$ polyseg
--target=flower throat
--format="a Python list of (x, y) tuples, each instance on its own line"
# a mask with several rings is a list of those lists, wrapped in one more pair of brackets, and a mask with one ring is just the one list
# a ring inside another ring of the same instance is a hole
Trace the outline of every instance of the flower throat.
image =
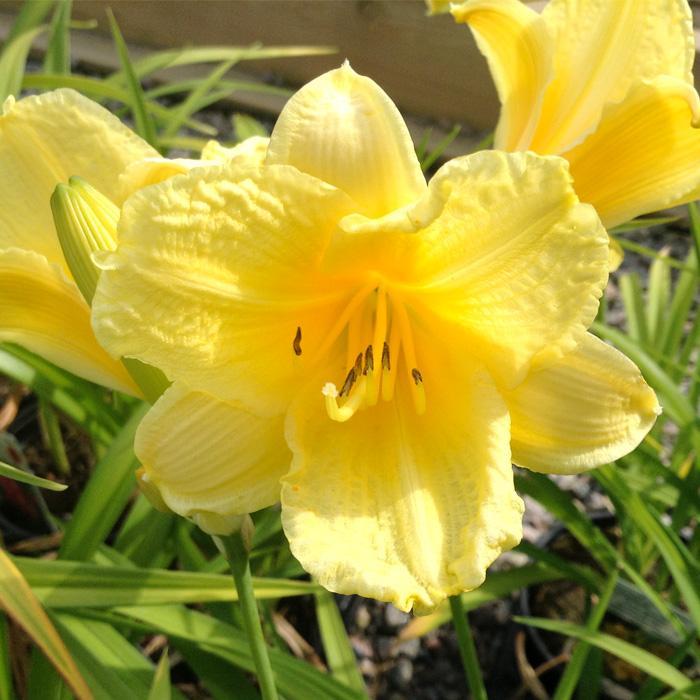
[[(341, 422), (347, 421), (360, 409), (376, 405), (380, 398), (387, 402), (393, 400), (396, 384), (400, 377), (408, 383), (415, 410), (419, 415), (425, 413), (426, 401), (422, 374), (417, 365), (411, 323), (403, 301), (394, 293), (389, 293), (385, 286), (374, 283), (361, 288), (354, 294), (330, 330), (316, 353), (314, 360), (319, 360), (342, 334), (346, 332), (346, 375), (339, 391), (335, 383), (327, 382), (322, 389), (328, 414), (331, 419)], [(301, 355), (302, 329), (298, 327), (293, 343), (293, 349), (296, 355)]]

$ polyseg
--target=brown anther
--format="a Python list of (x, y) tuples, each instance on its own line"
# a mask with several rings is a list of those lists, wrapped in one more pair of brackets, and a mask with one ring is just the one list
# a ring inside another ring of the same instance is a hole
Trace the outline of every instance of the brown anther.
[(421, 372), (416, 368), (412, 368), (411, 373), (412, 377), (416, 385), (420, 385), (423, 381)]
[(363, 359), (363, 354), (361, 351), (357, 356), (355, 361), (354, 368), (355, 372), (359, 375), (362, 371)]
[(381, 360), (383, 369), (390, 371), (391, 367), (390, 356), (390, 351), (388, 343), (384, 341), (382, 353), (382, 358)]
[(356, 372), (354, 366), (349, 372), (339, 393), (339, 397), (349, 394), (356, 380)]
[(302, 337), (302, 331), (300, 326), (298, 326), (296, 332), (293, 342), (293, 347), (294, 353), (299, 357), (302, 353), (301, 343)]
[(363, 374), (366, 375), (374, 370), (374, 365), (373, 352), (372, 345), (369, 345), (365, 352), (364, 361), (364, 365)]

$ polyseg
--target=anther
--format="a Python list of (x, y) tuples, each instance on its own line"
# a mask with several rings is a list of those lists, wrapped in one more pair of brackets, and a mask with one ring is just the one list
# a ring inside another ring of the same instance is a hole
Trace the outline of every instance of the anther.
[(418, 385), (422, 384), (423, 381), (421, 372), (416, 368), (411, 369), (411, 374), (415, 384), (418, 386)]
[(361, 351), (357, 356), (354, 365), (353, 369), (354, 369), (356, 374), (360, 375), (362, 371), (363, 361), (363, 354)]
[(365, 351), (364, 360), (364, 365), (363, 374), (366, 375), (374, 370), (374, 362), (372, 345), (369, 345)]
[(384, 342), (383, 346), (381, 363), (382, 361), (382, 368), (385, 370), (390, 371), (391, 367), (390, 356), (390, 351), (388, 343)]
[(302, 337), (302, 331), (300, 326), (297, 326), (296, 333), (293, 342), (293, 347), (294, 353), (299, 357), (302, 353), (301, 343)]
[(356, 372), (355, 367), (350, 369), (350, 370), (339, 393), (339, 397), (349, 394), (356, 380), (357, 375)]

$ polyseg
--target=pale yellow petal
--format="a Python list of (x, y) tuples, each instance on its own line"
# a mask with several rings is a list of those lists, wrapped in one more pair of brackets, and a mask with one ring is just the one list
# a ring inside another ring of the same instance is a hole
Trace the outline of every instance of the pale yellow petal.
[(190, 390), (177, 382), (169, 388), (148, 413), (138, 428), (134, 449), (143, 465), (147, 479), (157, 488), (165, 504), (175, 512), (183, 516), (210, 514), (222, 517), (254, 512), (278, 501), (280, 496), (280, 477), (289, 470), (291, 454), (285, 443), (282, 416), (262, 418), (239, 403), (223, 402), (208, 394)]
[(183, 174), (197, 167), (211, 166), (212, 162), (196, 159), (171, 159), (159, 157), (152, 157), (130, 163), (119, 176), (119, 187), (115, 202), (120, 204), (136, 191), (152, 184), (156, 184), (176, 175)]
[[(163, 370), (171, 380), (181, 380), (224, 399), (241, 400), (260, 411), (273, 414), (285, 410), (312, 357), (338, 313), (345, 291), (319, 272), (320, 262), (338, 221), (354, 204), (341, 192), (289, 166), (239, 167), (234, 163), (227, 166), (202, 168), (140, 191), (127, 200), (119, 223), (119, 249), (106, 260), (93, 304), (94, 324), (99, 341), (115, 356), (133, 356)], [(300, 356), (294, 350), (295, 337), (300, 332)]]
[(595, 317), (608, 272), (608, 237), (591, 205), (580, 204), (571, 185), (567, 162), (558, 157), (542, 157), (532, 154), (489, 151), (450, 161), (430, 181), (428, 194), (413, 207), (373, 222), (353, 214), (340, 224), (348, 233), (335, 238), (326, 263), (339, 271), (345, 266), (371, 267), (373, 260), (381, 260), (382, 269), (389, 278), (396, 279), (414, 303), (460, 326), (470, 336), (470, 352), (479, 357), (502, 383), (512, 387), (524, 379), (531, 365), (543, 365), (573, 349)]
[(389, 601), (401, 609), (423, 612), (440, 603), (447, 596), (478, 587), (483, 582), (486, 569), (502, 551), (516, 545), (521, 536), (522, 503), (514, 491), (509, 445), (509, 423), (506, 407), (487, 373), (462, 356), (443, 363), (444, 354), (422, 363), (426, 378), (427, 410), (421, 417), (415, 414), (406, 384), (398, 384), (395, 400), (361, 411), (344, 424), (332, 421), (326, 417), (319, 386), (312, 386), (289, 413), (286, 437), (294, 454), (291, 472), (282, 479), (282, 520), (293, 553), (318, 582), (333, 591)]
[(226, 147), (214, 140), (209, 141), (202, 150), (201, 157), (204, 160), (227, 162), (235, 161), (242, 165), (247, 164), (261, 165), (265, 159), (267, 152), (269, 142), (269, 138), (258, 136), (253, 136), (230, 148)]
[(446, 13), (450, 11), (451, 0), (425, 0), (426, 7), (429, 14), (439, 14)]
[(692, 85), (692, 66), (695, 54), (695, 45), (691, 12), (687, 0), (551, 0), (543, 11), (543, 17), (550, 31), (555, 48), (553, 63), (555, 74), (547, 89), (538, 127), (530, 146), (537, 153), (561, 153), (575, 145), (596, 126), (605, 104), (621, 101), (635, 82), (663, 75), (673, 77)]
[(0, 250), (0, 340), (16, 343), (79, 376), (102, 385), (135, 395), (140, 394), (120, 363), (111, 359), (97, 344), (90, 325), (90, 310), (74, 283), (68, 279), (58, 267), (50, 264), (42, 255), (28, 251), (13, 248)]
[(456, 21), (468, 24), (473, 33), (480, 50), (487, 58), (502, 106), (494, 143), (496, 148), (506, 150), (525, 150), (530, 142), (539, 118), (545, 89), (552, 72), (552, 46), (546, 25), (541, 16), (518, 0), (472, 0), (451, 9)]
[(681, 81), (670, 78), (659, 78), (652, 82), (637, 84), (622, 102), (607, 108), (597, 129), (580, 145), (564, 155), (570, 162), (577, 193), (582, 200), (594, 204), (606, 227), (612, 227), (640, 215), (697, 199), (700, 195), (700, 129), (696, 125), (700, 116), (700, 105), (696, 91)]
[(307, 84), (291, 98), (281, 113), (270, 139), (267, 157), (267, 164), (287, 164), (342, 189), (354, 199), (360, 212), (373, 217), (380, 216), (412, 202), (424, 192), (426, 185), (408, 130), (396, 106), (373, 80), (355, 73), (346, 62), (341, 68), (326, 73)]
[(632, 451), (650, 430), (661, 410), (653, 390), (647, 385), (636, 366), (625, 355), (588, 333), (576, 349), (549, 368), (534, 372), (515, 391), (503, 393), (511, 415), (513, 460), (516, 464), (538, 471), (563, 474), (576, 473), (614, 461)]
[(54, 229), (49, 200), (56, 185), (75, 175), (82, 177), (112, 200), (116, 199), (118, 192), (118, 178), (130, 162), (150, 157), (157, 157), (158, 153), (101, 106), (72, 90), (62, 89), (17, 101), (0, 116), (0, 247), (17, 247), (43, 254), (50, 262), (64, 266), (63, 257)]

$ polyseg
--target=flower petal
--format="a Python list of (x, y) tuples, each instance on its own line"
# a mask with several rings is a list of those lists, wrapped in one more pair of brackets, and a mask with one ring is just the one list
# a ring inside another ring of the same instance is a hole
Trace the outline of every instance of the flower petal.
[(148, 480), (154, 484), (168, 507), (184, 517), (205, 513), (226, 516), (250, 513), (277, 502), (280, 494), (280, 478), (289, 468), (291, 453), (284, 442), (283, 417), (262, 418), (240, 404), (221, 401), (208, 394), (189, 390), (186, 386), (176, 383), (166, 390), (141, 423), (136, 436), (135, 451), (142, 463)]
[(289, 412), (286, 437), (294, 454), (291, 472), (283, 478), (281, 516), (294, 555), (319, 583), (336, 592), (362, 595), (391, 602), (402, 610), (426, 611), (446, 597), (481, 585), (486, 569), (501, 551), (515, 546), (521, 537), (522, 503), (514, 491), (509, 446), (509, 425), (506, 407), (487, 373), (470, 362), (467, 355), (446, 366), (440, 362), (426, 363), (427, 411), (418, 417), (401, 383), (392, 402), (361, 411), (344, 424), (327, 419), (319, 387), (314, 384)]
[(270, 415), (284, 411), (313, 354), (310, 350), (298, 356), (293, 347), (298, 327), (302, 332), (301, 349), (318, 346), (337, 313), (342, 294), (335, 281), (321, 276), (317, 268), (338, 220), (353, 207), (351, 200), (342, 192), (289, 166), (240, 167), (234, 162), (228, 166), (203, 168), (139, 191), (125, 203), (120, 221), (118, 250), (106, 258), (93, 304), (93, 319), (98, 340), (116, 356), (133, 356), (163, 370), (170, 379), (182, 381), (226, 400), (241, 400), (256, 410)]
[(158, 153), (101, 106), (72, 90), (60, 89), (43, 95), (27, 97), (12, 104), (0, 117), (0, 248), (16, 247), (37, 252), (66, 269), (61, 250), (54, 229), (49, 200), (56, 185), (74, 175), (82, 177), (114, 201), (118, 193), (118, 177), (129, 163), (148, 157), (157, 157)]
[(581, 199), (594, 205), (606, 226), (611, 227), (643, 214), (697, 199), (700, 195), (700, 131), (697, 124), (700, 119), (700, 102), (694, 89), (681, 81), (670, 78), (659, 78), (651, 83), (640, 83), (633, 88), (622, 102), (607, 108), (596, 131), (577, 147), (564, 155), (570, 162), (577, 193)]
[(231, 148), (226, 147), (214, 140), (208, 141), (202, 151), (201, 156), (203, 160), (226, 162), (237, 161), (242, 165), (250, 163), (258, 165), (262, 165), (266, 157), (269, 142), (269, 138), (258, 136), (252, 136)]
[(270, 139), (267, 158), (267, 164), (287, 164), (342, 189), (353, 198), (363, 213), (375, 218), (412, 202), (424, 192), (426, 185), (408, 130), (396, 106), (374, 81), (354, 72), (346, 62), (341, 68), (327, 72), (306, 85), (293, 96), (282, 111)]
[(587, 334), (578, 347), (555, 364), (545, 369), (533, 372), (515, 391), (503, 393), (511, 414), (513, 460), (516, 464), (538, 471), (563, 474), (577, 473), (615, 460), (632, 451), (650, 430), (661, 410), (653, 390), (645, 382), (636, 366), (626, 356), (592, 335)]
[(533, 154), (486, 151), (452, 161), (441, 168), (429, 184), (429, 192), (415, 206), (375, 221), (352, 215), (340, 222), (346, 236), (336, 236), (326, 262), (338, 269), (351, 264), (368, 265), (373, 261), (389, 278), (398, 280), (407, 295), (414, 295), (416, 302), (462, 327), (470, 338), (470, 352), (479, 357), (504, 386), (513, 387), (524, 379), (532, 363), (537, 367), (552, 361), (573, 349), (595, 317), (608, 272), (608, 237), (591, 205), (580, 204), (572, 188), (566, 161), (557, 157), (543, 157)]
[(494, 142), (496, 148), (506, 150), (525, 150), (529, 145), (540, 114), (544, 92), (552, 71), (552, 46), (545, 22), (539, 14), (518, 0), (471, 0), (451, 9), (456, 21), (468, 24), (473, 33), (480, 50), (487, 58), (502, 106)]
[(134, 395), (141, 395), (120, 363), (112, 360), (96, 342), (90, 324), (90, 310), (74, 283), (67, 278), (57, 266), (49, 264), (42, 255), (19, 249), (0, 250), (0, 340), (17, 343), (63, 368), (90, 381)]
[(538, 128), (529, 147), (540, 153), (561, 153), (576, 144), (596, 126), (605, 104), (621, 101), (635, 82), (663, 75), (671, 76), (692, 85), (692, 66), (695, 54), (695, 46), (691, 10), (686, 0), (579, 0), (550, 0), (542, 15), (550, 31), (555, 49), (553, 60), (554, 76), (547, 89)]

